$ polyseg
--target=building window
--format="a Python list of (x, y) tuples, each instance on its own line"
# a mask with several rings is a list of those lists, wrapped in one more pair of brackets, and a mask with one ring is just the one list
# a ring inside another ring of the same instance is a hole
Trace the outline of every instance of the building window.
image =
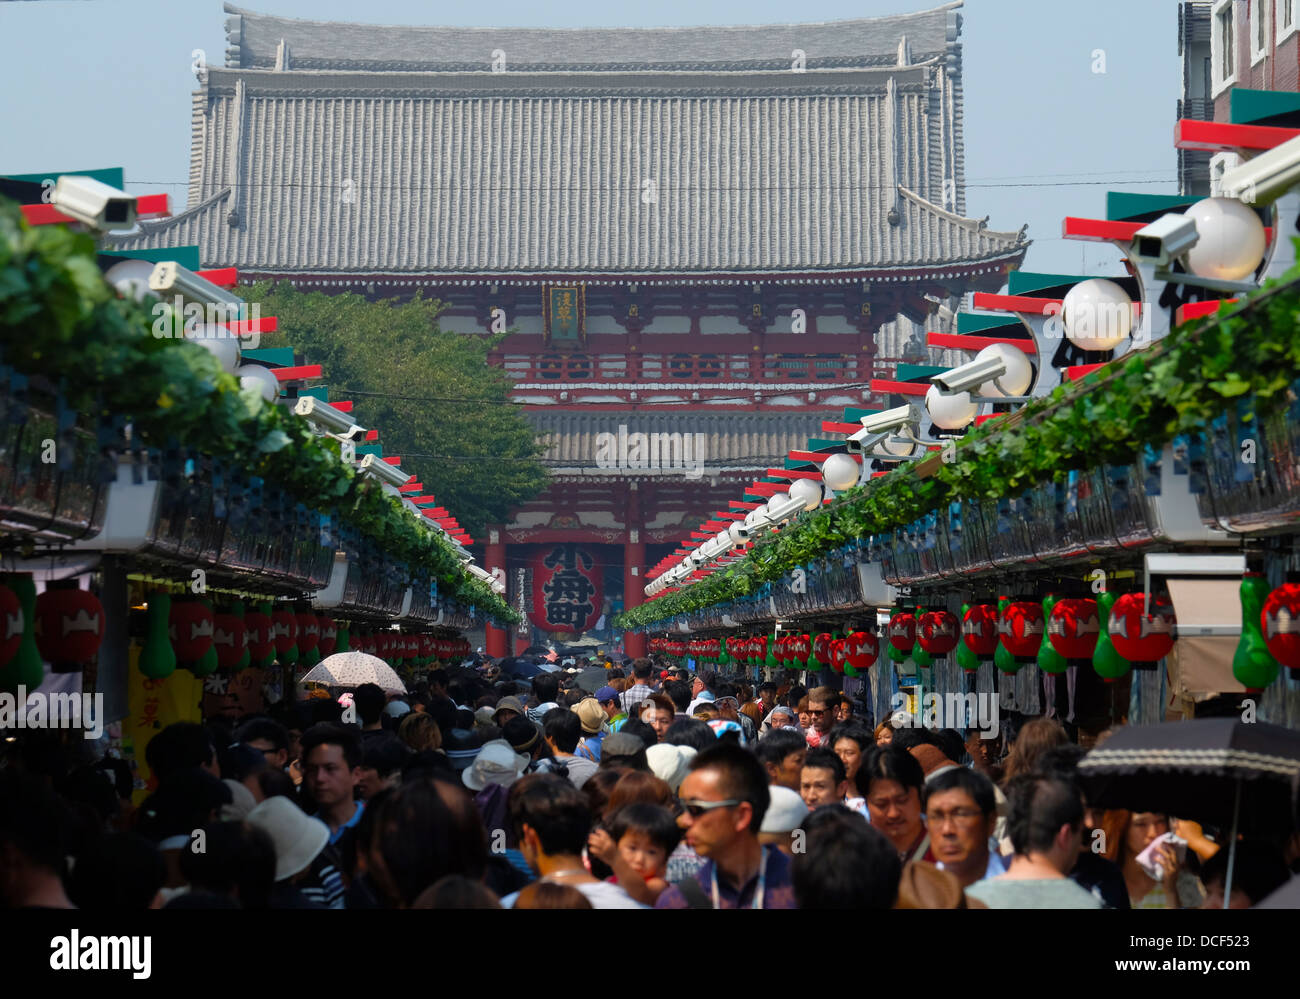
[(1213, 75), (1212, 97), (1216, 97), (1236, 82), (1236, 47), (1233, 0), (1219, 0), (1213, 9), (1211, 28), (1211, 52)]
[(1269, 25), (1269, 11), (1272, 4), (1269, 0), (1250, 0), (1249, 9), (1249, 17), (1251, 60), (1252, 66), (1264, 59), (1269, 53), (1270, 38)]
[(1276, 43), (1279, 44), (1294, 33), (1297, 27), (1297, 7), (1300, 7), (1298, 0), (1275, 0), (1275, 11)]
[(1219, 152), (1211, 156), (1209, 163), (1210, 187), (1210, 193), (1212, 197), (1221, 197), (1221, 183), (1223, 175), (1226, 171), (1234, 168), (1242, 163), (1239, 154), (1232, 152)]

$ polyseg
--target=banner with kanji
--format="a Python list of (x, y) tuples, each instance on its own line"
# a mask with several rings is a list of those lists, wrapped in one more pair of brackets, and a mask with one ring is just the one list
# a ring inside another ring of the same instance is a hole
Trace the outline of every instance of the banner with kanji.
[(580, 346), (585, 342), (585, 300), (584, 287), (580, 285), (552, 286), (547, 284), (543, 290), (544, 341), (548, 346), (553, 343)]
[(531, 581), (531, 604), (528, 617), (536, 627), (549, 632), (577, 635), (595, 626), (602, 614), (604, 570), (592, 552), (573, 544), (550, 544), (536, 547), (530, 559)]

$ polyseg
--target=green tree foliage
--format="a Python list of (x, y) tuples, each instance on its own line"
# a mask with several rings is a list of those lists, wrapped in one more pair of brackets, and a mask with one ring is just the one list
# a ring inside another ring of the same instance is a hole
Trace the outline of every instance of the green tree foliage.
[(506, 336), (465, 335), (440, 328), (441, 303), (422, 299), (372, 302), (359, 295), (303, 292), (284, 282), (274, 286), (265, 282), (240, 291), (248, 301), (260, 303), (262, 314), (278, 317), (278, 333), (263, 335), (262, 346), (289, 346), (305, 354), (310, 363), (321, 363), (332, 397), (352, 399), (357, 423), (378, 430), (385, 454), (403, 456), (402, 470), (413, 472), (469, 533), (477, 538), (486, 523), (507, 522), (511, 510), (539, 493), (548, 482), (534, 430), (510, 399), (511, 379), (487, 361), (487, 353)]

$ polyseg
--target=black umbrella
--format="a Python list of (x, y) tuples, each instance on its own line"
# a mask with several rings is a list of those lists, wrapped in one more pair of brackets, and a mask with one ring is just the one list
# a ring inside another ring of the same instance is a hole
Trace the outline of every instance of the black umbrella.
[(1235, 718), (1214, 718), (1120, 728), (1103, 746), (1088, 753), (1078, 765), (1090, 806), (1166, 813), (1231, 828), (1225, 890), (1225, 907), (1231, 888), (1238, 831), (1270, 832), (1294, 827), (1295, 789), (1300, 779), (1300, 732), (1272, 724), (1246, 723)]
[(501, 666), (502, 672), (512, 676), (530, 679), (546, 671), (528, 660), (521, 658), (516, 658), (512, 660), (503, 660)]
[(608, 673), (603, 667), (590, 667), (583, 670), (575, 676), (575, 685), (589, 693), (593, 693), (608, 684)]

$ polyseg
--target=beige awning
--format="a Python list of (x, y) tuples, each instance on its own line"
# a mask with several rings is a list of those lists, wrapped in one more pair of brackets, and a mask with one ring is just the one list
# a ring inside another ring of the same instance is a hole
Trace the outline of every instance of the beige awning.
[(1169, 577), (1167, 584), (1177, 621), (1177, 636), (1170, 662), (1170, 681), (1175, 696), (1187, 695), (1198, 701), (1219, 693), (1244, 691), (1245, 687), (1232, 676), (1232, 659), (1240, 639), (1241, 619), (1239, 578), (1179, 578)]

